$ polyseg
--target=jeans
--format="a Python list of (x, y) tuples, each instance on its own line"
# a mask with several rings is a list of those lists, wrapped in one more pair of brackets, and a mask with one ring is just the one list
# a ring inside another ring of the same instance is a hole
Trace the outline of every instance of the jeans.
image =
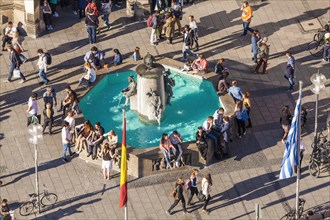
[(27, 61), (27, 59), (23, 54), (19, 54), (19, 56), (21, 60), (23, 63)]
[(88, 149), (87, 147), (88, 154), (91, 154), (92, 152), (93, 157), (96, 157), (97, 155), (97, 151), (99, 147), (103, 141), (103, 139), (97, 142), (93, 145), (89, 145), (88, 143)]
[(243, 35), (247, 35), (247, 31), (250, 31), (252, 33), (254, 30), (249, 27), (250, 23), (251, 22), (247, 22), (243, 21), (243, 26), (244, 30)]
[(93, 44), (91, 43), (96, 43), (96, 26), (92, 25), (87, 25), (87, 28), (89, 43)]
[(295, 84), (293, 76), (289, 76), (289, 77), (286, 75), (284, 75), (285, 79), (287, 79), (289, 82), (289, 90), (293, 90), (293, 87)]
[(198, 56), (196, 55), (198, 54), (194, 54), (189, 48), (186, 48), (183, 53), (183, 58), (186, 59), (187, 59), (187, 54), (194, 57), (196, 60)]
[(187, 212), (186, 207), (185, 199), (182, 195), (182, 198), (178, 199), (174, 199), (176, 200), (174, 202), (168, 210), (169, 213), (171, 213), (171, 211), (181, 200), (182, 204), (182, 207), (184, 212)]
[(40, 69), (39, 72), (39, 76), (43, 83), (45, 83), (49, 81), (45, 73), (45, 70), (44, 69)]
[(110, 28), (110, 24), (109, 19), (110, 14), (104, 14), (103, 17), (104, 22), (105, 20), (105, 25), (106, 23), (108, 30)]
[(330, 46), (325, 44), (324, 46), (323, 57), (324, 59), (329, 60), (330, 58)]
[(176, 159), (176, 162), (179, 162), (183, 153), (183, 152), (182, 148), (180, 144), (173, 144), (173, 145), (176, 149), (178, 153), (178, 155)]
[(150, 39), (150, 43), (156, 43), (157, 42), (157, 38), (156, 29), (153, 29), (152, 27)]
[(244, 121), (240, 119), (238, 119), (236, 118), (237, 125), (238, 131), (238, 135), (241, 136), (245, 133), (245, 121)]
[(70, 144), (68, 143), (64, 143), (63, 146), (63, 151), (62, 158), (65, 159), (66, 159), (66, 151), (68, 151), (70, 156), (72, 155), (71, 148), (70, 149)]
[(170, 148), (166, 153), (166, 150), (162, 149), (161, 150), (162, 154), (163, 154), (167, 164), (167, 166), (170, 166)]
[[(10, 64), (9, 72), (8, 75), (8, 79), (7, 77), (8, 81), (11, 81), (12, 75), (13, 77), (13, 72), (15, 68), (13, 64)], [(20, 72), (20, 77), (22, 80), (26, 80), (25, 79), (24, 75)]]
[(216, 148), (218, 145), (218, 139), (216, 139), (220, 136), (217, 132), (213, 131), (210, 131), (206, 133), (206, 136), (210, 138), (214, 141), (215, 145)]

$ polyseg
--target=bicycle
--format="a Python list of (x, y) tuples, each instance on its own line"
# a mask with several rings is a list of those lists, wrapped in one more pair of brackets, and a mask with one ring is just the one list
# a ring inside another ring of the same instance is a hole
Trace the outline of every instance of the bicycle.
[(329, 144), (330, 142), (325, 142), (320, 144), (319, 144), (316, 150), (314, 150), (311, 156), (309, 164), (309, 171), (312, 176), (318, 178), (320, 174), (322, 169), (327, 169), (330, 175), (330, 151)]
[[(280, 220), (285, 220), (283, 219), (290, 220), (296, 220), (296, 216), (295, 218), (296, 213), (296, 209), (295, 208), (291, 208)], [(302, 215), (304, 210), (304, 205), (306, 201), (302, 198), (299, 198), (298, 213), (298, 217), (299, 219)]]
[(322, 36), (324, 32), (323, 30), (319, 30), (317, 34), (314, 35), (313, 40), (313, 41), (308, 44), (308, 49), (311, 55), (312, 55), (318, 58), (321, 58), (323, 55), (324, 46), (325, 42)]
[[(19, 209), (19, 213), (23, 216), (27, 216), (31, 214), (38, 206), (37, 195), (36, 193), (31, 193), (33, 194), (29, 194), (30, 201), (25, 202), (21, 205)], [(56, 203), (58, 198), (58, 196), (54, 193), (49, 193), (44, 184), (44, 192), (39, 194), (39, 196), (43, 195), (40, 200), (40, 205), (42, 205), (42, 207), (50, 206)]]

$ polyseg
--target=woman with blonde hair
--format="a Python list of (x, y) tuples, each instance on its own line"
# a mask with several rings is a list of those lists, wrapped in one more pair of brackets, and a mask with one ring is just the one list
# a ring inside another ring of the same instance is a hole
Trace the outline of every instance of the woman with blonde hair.
[(197, 179), (198, 171), (197, 169), (193, 169), (193, 170), (190, 177), (188, 185), (189, 189), (189, 195), (187, 203), (188, 206), (194, 205), (191, 202), (192, 199), (194, 195), (198, 196), (198, 190), (197, 185), (198, 177)]
[(104, 136), (106, 137), (107, 135), (108, 137), (109, 144), (111, 148), (116, 147), (116, 146), (118, 142), (118, 137), (114, 130), (110, 130), (109, 132), (103, 135)]
[(181, 200), (183, 211), (184, 215), (185, 214), (187, 213), (185, 199), (183, 193), (183, 188), (184, 182), (182, 178), (178, 178), (176, 183), (175, 186), (175, 193), (174, 202), (171, 206), (166, 212), (167, 215), (172, 215), (171, 211)]
[(243, 105), (245, 106), (247, 113), (248, 117), (249, 115), (248, 120), (248, 124), (246, 128), (252, 128), (252, 124), (250, 118), (250, 112), (251, 106), (250, 97), (250, 93), (248, 92), (244, 92), (243, 95)]
[(53, 111), (52, 106), (49, 102), (48, 104), (47, 102), (46, 107), (43, 111), (44, 119), (43, 130), (43, 134), (45, 130), (47, 125), (49, 126), (49, 130), (48, 134), (51, 135), (52, 126), (53, 122), (54, 110)]

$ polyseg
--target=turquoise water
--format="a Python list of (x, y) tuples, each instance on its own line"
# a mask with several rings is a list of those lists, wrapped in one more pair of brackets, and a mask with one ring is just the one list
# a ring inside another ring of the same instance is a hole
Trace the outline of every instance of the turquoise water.
[(195, 139), (195, 133), (198, 126), (201, 126), (208, 116), (213, 114), (216, 109), (220, 106), (218, 97), (211, 82), (182, 74), (172, 72), (171, 76), (174, 77), (176, 85), (173, 89), (174, 96), (171, 100), (172, 106), (167, 105), (162, 121), (160, 126), (156, 125), (148, 125), (139, 121), (137, 112), (132, 110), (124, 106), (125, 98), (121, 95), (121, 90), (127, 87), (127, 76), (134, 75), (137, 79), (135, 71), (124, 72), (109, 74), (92, 89), (81, 101), (81, 106), (85, 119), (89, 119), (93, 124), (99, 120), (107, 132), (113, 128), (118, 135), (121, 141), (122, 127), (122, 109), (126, 108), (127, 128), (127, 145), (138, 148), (142, 148), (158, 146), (162, 133), (170, 133), (176, 129), (182, 136), (184, 141), (191, 141)]

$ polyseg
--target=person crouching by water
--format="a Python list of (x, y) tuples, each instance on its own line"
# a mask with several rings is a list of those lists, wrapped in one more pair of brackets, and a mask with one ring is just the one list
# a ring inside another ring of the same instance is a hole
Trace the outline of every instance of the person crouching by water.
[(175, 186), (175, 190), (176, 194), (174, 202), (171, 206), (166, 212), (167, 215), (171, 215), (172, 214), (171, 212), (174, 207), (181, 201), (183, 210), (184, 215), (185, 214), (187, 213), (185, 199), (183, 193), (183, 188), (184, 182), (182, 178), (178, 178), (176, 183)]
[(129, 76), (128, 79), (128, 83), (129, 83), (127, 88), (123, 89), (122, 92), (125, 96), (126, 97), (125, 106), (128, 106), (128, 104), (130, 97), (136, 94), (137, 92), (137, 84), (134, 80), (133, 76)]
[(167, 133), (163, 133), (160, 142), (160, 149), (162, 153), (163, 154), (167, 164), (167, 168), (173, 169), (170, 163), (170, 154), (171, 148), (174, 155), (176, 154), (176, 150), (172, 144), (171, 143)]

